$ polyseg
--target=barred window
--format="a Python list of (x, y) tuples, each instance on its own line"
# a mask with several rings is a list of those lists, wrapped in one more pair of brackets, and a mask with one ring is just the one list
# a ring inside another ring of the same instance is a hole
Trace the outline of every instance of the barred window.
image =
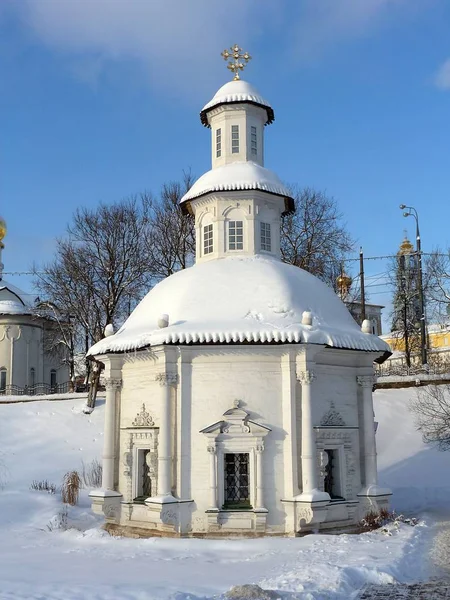
[(232, 125), (231, 132), (232, 130), (232, 153), (239, 153), (239, 126), (237, 125)]
[(228, 246), (229, 250), (243, 250), (243, 221), (229, 221), (229, 242)]
[(249, 453), (228, 453), (224, 455), (224, 508), (251, 508), (250, 501), (250, 487), (249, 464)]
[(6, 382), (7, 372), (4, 368), (0, 370), (0, 392), (5, 392), (6, 388)]
[(203, 227), (203, 243), (204, 253), (205, 255), (213, 252), (213, 226), (214, 225), (210, 224)]
[(257, 155), (257, 130), (256, 126), (251, 126), (251, 154), (253, 155)]
[(268, 223), (261, 223), (261, 250), (267, 251), (271, 252), (271, 225)]
[(221, 128), (218, 128), (216, 131), (216, 156), (217, 158), (221, 156)]

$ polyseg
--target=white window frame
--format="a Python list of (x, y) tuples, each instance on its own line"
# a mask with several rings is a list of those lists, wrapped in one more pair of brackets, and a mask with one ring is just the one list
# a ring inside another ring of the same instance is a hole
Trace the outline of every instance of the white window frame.
[[(257, 485), (256, 472), (257, 452), (260, 461), (264, 461), (264, 439), (271, 429), (266, 426), (249, 419), (249, 412), (239, 407), (239, 401), (235, 401), (234, 407), (225, 412), (222, 420), (200, 431), (200, 433), (205, 434), (207, 438), (208, 446), (217, 458), (215, 465), (217, 472), (215, 479), (217, 490), (217, 510), (226, 512), (235, 509), (224, 507), (225, 495), (225, 471), (224, 466), (226, 454), (249, 454), (249, 493), (250, 507), (236, 509), (243, 512), (257, 510)], [(261, 481), (260, 486), (264, 487)]]
[(271, 227), (271, 223), (261, 222), (260, 225), (260, 236), (261, 250), (263, 251), (272, 252), (272, 244)]
[(222, 141), (221, 128), (217, 128), (216, 131), (216, 137), (215, 141), (216, 147), (216, 158), (220, 158), (221, 156), (221, 147)]
[(244, 220), (230, 220), (228, 223), (228, 250), (233, 251), (238, 251), (244, 249)]
[(124, 501), (128, 503), (133, 503), (135, 498), (139, 496), (142, 461), (141, 457), (146, 450), (150, 450), (154, 454), (155, 466), (156, 470), (152, 484), (155, 496), (157, 495), (158, 475), (157, 469), (158, 459), (158, 443), (159, 427), (142, 427), (136, 428), (124, 428), (123, 432), (124, 436), (124, 451), (122, 456), (123, 472), (123, 477), (125, 478), (124, 495)]
[(231, 128), (231, 150), (232, 154), (238, 154), (240, 151), (239, 129), (239, 125), (232, 125)]
[(251, 126), (250, 134), (251, 144), (251, 154), (255, 156), (257, 156), (257, 127), (255, 126)]
[(204, 255), (212, 254), (214, 250), (214, 246), (213, 235), (214, 233), (213, 228), (213, 224), (208, 224), (203, 227), (203, 251)]

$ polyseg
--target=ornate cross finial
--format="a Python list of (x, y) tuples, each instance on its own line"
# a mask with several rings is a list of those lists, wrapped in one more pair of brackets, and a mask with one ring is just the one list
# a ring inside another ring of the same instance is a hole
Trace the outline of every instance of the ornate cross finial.
[[(229, 60), (227, 68), (234, 73), (234, 80), (236, 81), (240, 79), (239, 75), (239, 71), (242, 71), (248, 62), (252, 58), (247, 52), (243, 52), (241, 48), (236, 44), (229, 49), (230, 50), (225, 49), (220, 55), (227, 61)], [(241, 61), (244, 59), (245, 63)]]

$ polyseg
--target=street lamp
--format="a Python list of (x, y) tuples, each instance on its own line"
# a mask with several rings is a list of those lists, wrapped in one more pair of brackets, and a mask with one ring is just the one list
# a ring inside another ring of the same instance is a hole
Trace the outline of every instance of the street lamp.
[(416, 248), (418, 259), (418, 281), (420, 320), (421, 342), (421, 359), (422, 365), (426, 365), (428, 361), (427, 360), (426, 325), (425, 318), (425, 307), (423, 285), (422, 260), (421, 241), (419, 227), (419, 220), (417, 210), (413, 207), (402, 204), (398, 207), (405, 212), (403, 212), (403, 217), (413, 216), (416, 222)]

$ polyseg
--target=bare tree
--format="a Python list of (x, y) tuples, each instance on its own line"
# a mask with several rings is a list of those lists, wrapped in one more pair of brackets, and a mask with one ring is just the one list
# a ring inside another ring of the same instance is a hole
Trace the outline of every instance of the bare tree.
[(71, 315), (76, 330), (74, 344), (81, 346), (83, 341), (88, 345), (103, 339), (105, 326), (109, 324), (119, 325), (129, 313), (131, 303), (138, 301), (149, 287), (152, 276), (151, 258), (146, 251), (146, 241), (150, 224), (151, 201), (147, 195), (125, 199), (113, 205), (100, 204), (96, 209), (81, 208), (75, 212), (72, 223), (68, 227), (69, 238), (57, 240), (56, 258), (42, 270), (35, 269), (37, 287), (46, 300), (57, 306), (61, 314)]
[(35, 306), (33, 311), (35, 316), (39, 318), (44, 324), (43, 337), (43, 348), (45, 353), (60, 361), (60, 363), (68, 365), (71, 390), (74, 391), (75, 373), (75, 349), (76, 327), (70, 314), (63, 314), (59, 308), (51, 302), (47, 301), (38, 301)]
[(429, 385), (419, 389), (416, 398), (411, 401), (411, 407), (415, 414), (417, 428), (421, 432), (425, 442), (436, 444), (440, 450), (450, 450), (450, 385)]
[(427, 311), (428, 315), (432, 314), (437, 321), (448, 321), (450, 314), (450, 250), (444, 252), (437, 247), (426, 260), (426, 271), (427, 279), (426, 283), (427, 295)]
[(346, 255), (354, 248), (354, 242), (342, 220), (342, 215), (339, 211), (335, 200), (324, 193), (310, 188), (300, 189), (293, 187), (291, 188), (296, 204), (296, 212), (283, 218), (281, 229), (281, 253), (283, 261), (300, 267), (314, 274), (336, 289), (336, 281), (341, 269), (341, 264)]
[(187, 268), (194, 263), (195, 251), (195, 240), (194, 219), (189, 215), (183, 214), (179, 207), (180, 199), (192, 187), (193, 177), (189, 171), (183, 173), (182, 181), (175, 181), (162, 185), (159, 201), (152, 203), (151, 214), (151, 227), (148, 231), (147, 244), (147, 251), (151, 257), (153, 276), (161, 279), (169, 276), (179, 270)]
[(96, 209), (81, 208), (77, 210), (68, 229), (69, 238), (57, 240), (56, 258), (42, 270), (36, 270), (36, 284), (40, 292), (60, 309), (63, 314), (71, 314), (84, 333), (88, 333), (91, 343), (101, 339), (106, 325), (110, 323), (116, 326), (127, 315), (130, 300), (140, 300), (144, 290), (148, 289), (152, 271), (151, 261), (145, 250), (145, 241), (150, 222), (151, 204), (147, 196), (129, 198), (113, 205), (100, 204)]

